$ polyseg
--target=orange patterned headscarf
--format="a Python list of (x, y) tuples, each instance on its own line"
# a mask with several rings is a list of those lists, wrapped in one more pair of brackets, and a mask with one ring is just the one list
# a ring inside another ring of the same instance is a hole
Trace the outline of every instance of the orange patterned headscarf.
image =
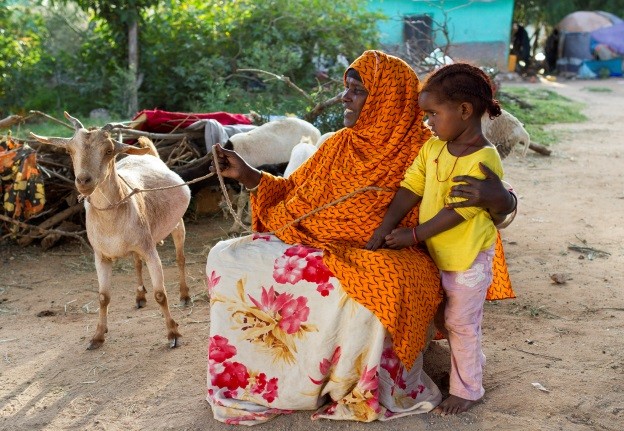
[(287, 180), (283, 180), (276, 191), (260, 186), (256, 197), (262, 197), (263, 205), (254, 208), (254, 229), (260, 231), (274, 231), (322, 206), (369, 186), (374, 186), (390, 190), (385, 192), (370, 191), (358, 193), (346, 200), (307, 217), (297, 224), (277, 232), (278, 237), (288, 243), (301, 243), (325, 249), (339, 241), (354, 247), (363, 247), (383, 218), (384, 213), (400, 183), (407, 168), (413, 161), (422, 145), (432, 135), (423, 122), (423, 115), (417, 103), (419, 79), (413, 70), (402, 60), (379, 51), (367, 51), (349, 66), (358, 72), (369, 95), (355, 125), (351, 128), (343, 128), (324, 142), (319, 150)]
[[(279, 178), (263, 173), (257, 193), (252, 194), (253, 224), (254, 231), (277, 231), (276, 235), (287, 244), (299, 243), (323, 249), (325, 263), (338, 279), (349, 296), (372, 311), (392, 335), (395, 352), (406, 366), (410, 367), (424, 346), (428, 326), (441, 299), (438, 270), (425, 252), (414, 248), (399, 250), (382, 249), (372, 252), (363, 248), (382, 218), (407, 168), (413, 161), (422, 145), (430, 136), (430, 130), (424, 126), (422, 114), (417, 103), (419, 81), (415, 73), (402, 59), (377, 51), (367, 51), (350, 66), (358, 72), (369, 94), (356, 123), (352, 128), (343, 128), (323, 143), (316, 153), (287, 179)], [(284, 228), (291, 222), (352, 193), (370, 186), (380, 187), (386, 191), (364, 191), (306, 217), (298, 223)], [(407, 225), (416, 225), (418, 212), (414, 210), (402, 222)]]

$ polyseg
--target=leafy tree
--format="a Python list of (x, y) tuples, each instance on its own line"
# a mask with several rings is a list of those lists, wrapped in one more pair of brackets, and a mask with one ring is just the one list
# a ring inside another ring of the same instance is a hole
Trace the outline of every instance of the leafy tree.
[[(313, 88), (312, 95), (322, 97), (315, 74), (314, 60), (320, 57), (333, 61), (339, 53), (352, 60), (364, 50), (378, 45), (376, 21), (381, 16), (364, 10), (357, 0), (345, 0), (336, 4), (328, 0), (276, 0), (266, 1), (244, 0), (230, 2), (212, 1), (170, 1), (146, 18), (143, 30), (142, 46), (145, 81), (141, 94), (143, 105), (165, 109), (206, 110), (235, 109), (239, 111), (258, 110), (288, 102), (291, 91), (282, 83), (258, 74), (242, 73), (238, 69), (247, 68), (260, 69), (288, 77), (304, 88)], [(302, 103), (292, 107), (301, 115)], [(344, 66), (340, 66), (336, 77), (340, 77)]]
[(107, 23), (111, 31), (111, 35), (117, 46), (126, 46), (128, 72), (119, 74), (125, 82), (122, 86), (127, 90), (127, 115), (131, 115), (138, 110), (138, 90), (142, 81), (142, 74), (139, 68), (139, 23), (142, 17), (142, 12), (158, 5), (161, 0), (130, 0), (113, 2), (106, 0), (74, 0), (78, 5), (86, 11), (92, 12)]
[[(112, 2), (96, 0), (36, 0), (22, 3), (39, 4), (40, 8), (31, 8), (39, 33), (35, 34), (39, 49), (22, 50), (39, 75), (31, 78), (25, 87), (34, 89), (34, 98), (25, 99), (17, 105), (42, 110), (58, 107), (83, 116), (95, 107), (105, 107), (117, 115), (130, 116), (140, 107), (184, 111), (217, 111), (246, 112), (250, 110), (283, 114), (287, 112), (302, 115), (316, 102), (335, 95), (340, 85), (344, 65), (338, 65), (324, 77), (316, 76), (318, 59), (333, 62), (339, 53), (351, 61), (365, 49), (378, 46), (376, 22), (380, 15), (369, 12), (356, 0), (344, 0), (335, 4), (330, 0), (272, 0), (259, 2), (254, 0), (221, 1), (217, 0), (151, 0)], [(304, 100), (287, 85), (262, 73), (240, 72), (244, 68), (260, 69), (290, 78), (311, 96)], [(136, 51), (141, 53), (140, 67), (128, 59), (130, 32), (133, 22), (140, 24), (141, 34)], [(128, 96), (135, 93), (139, 88), (137, 109), (128, 109)], [(8, 20), (5, 10), (0, 22)], [(13, 44), (14, 34), (5, 38)], [(28, 28), (20, 25), (22, 34)], [(20, 74), (23, 79), (31, 75)]]
[(18, 5), (11, 5), (5, 1), (0, 1), (0, 112), (3, 116), (9, 112), (16, 112), (33, 93), (34, 89), (31, 84), (42, 76), (37, 69), (38, 64), (45, 55), (42, 48), (42, 38), (45, 38), (45, 33), (40, 32), (41, 24), (41, 17), (32, 13), (28, 8)]

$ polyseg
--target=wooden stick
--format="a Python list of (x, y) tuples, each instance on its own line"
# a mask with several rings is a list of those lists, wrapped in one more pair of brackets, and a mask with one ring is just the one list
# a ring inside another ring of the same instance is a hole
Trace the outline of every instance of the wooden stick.
[(48, 234), (53, 233), (57, 233), (61, 235), (66, 236), (72, 237), (79, 240), (82, 244), (91, 249), (91, 247), (84, 239), (81, 235), (87, 231), (83, 231), (75, 233), (66, 232), (54, 229), (43, 229), (38, 226), (30, 225), (0, 214), (0, 220), (8, 222), (24, 228), (36, 230), (40, 232)]
[(268, 75), (287, 84), (290, 87), (294, 89), (304, 97), (307, 101), (313, 101), (313, 98), (300, 88), (291, 81), (289, 77), (283, 75), (279, 75), (259, 69), (237, 69), (237, 72), (245, 72), (260, 73)]
[(551, 155), (551, 149), (550, 151), (547, 147), (537, 144), (533, 143), (529, 143), (529, 148), (539, 153), (544, 155), (549, 156)]
[(0, 129), (6, 129), (11, 127), (16, 124), (18, 124), (24, 121), (24, 117), (23, 117), (19, 115), (11, 115), (1, 120), (0, 121)]
[(63, 121), (57, 119), (51, 116), (40, 111), (32, 110), (29, 113), (42, 116), (48, 119), (64, 126), (72, 130), (75, 130), (74, 126), (67, 123)]
[[(49, 233), (48, 229), (49, 229), (75, 214), (83, 210), (84, 206), (82, 203), (78, 203), (61, 211), (50, 217), (37, 226), (32, 229), (37, 229), (41, 232), (48, 234)], [(30, 244), (36, 238), (26, 235), (18, 240), (18, 244), (21, 246), (26, 246)], [(32, 225), (26, 225), (29, 226), (34, 226)]]
[(518, 348), (515, 348), (513, 349), (523, 353), (528, 354), (535, 356), (541, 357), (557, 361), (561, 361), (562, 359), (560, 358), (542, 354), (535, 353), (523, 350)]
[(341, 93), (323, 102), (319, 103), (308, 113), (303, 118), (310, 122), (317, 118), (324, 110), (332, 106), (341, 102), (342, 97), (342, 93)]

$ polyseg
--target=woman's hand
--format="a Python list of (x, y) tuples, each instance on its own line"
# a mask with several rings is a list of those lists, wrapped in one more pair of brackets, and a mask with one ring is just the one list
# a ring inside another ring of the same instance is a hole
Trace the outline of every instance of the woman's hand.
[(415, 245), (414, 236), (411, 228), (398, 228), (393, 230), (390, 234), (385, 237), (385, 242), (389, 249), (400, 249), (408, 247)]
[[(251, 189), (255, 188), (260, 182), (261, 175), (260, 171), (247, 164), (243, 158), (239, 154), (234, 151), (225, 149), (219, 144), (215, 144), (216, 159), (222, 176), (236, 180), (243, 184), (246, 188)], [(215, 159), (210, 166), (210, 172), (216, 173)]]
[(375, 251), (379, 248), (384, 246), (384, 238), (389, 234), (390, 230), (381, 226), (374, 231), (372, 236), (364, 248), (367, 250)]
[(487, 209), (496, 224), (503, 220), (504, 216), (514, 211), (516, 204), (516, 200), (497, 175), (486, 166), (480, 162), (480, 169), (485, 174), (485, 178), (481, 180), (469, 176), (463, 175), (452, 179), (456, 182), (464, 183), (456, 185), (451, 188), (450, 196), (465, 198), (465, 200), (460, 202), (454, 202), (447, 205), (447, 208), (454, 208), (475, 206)]

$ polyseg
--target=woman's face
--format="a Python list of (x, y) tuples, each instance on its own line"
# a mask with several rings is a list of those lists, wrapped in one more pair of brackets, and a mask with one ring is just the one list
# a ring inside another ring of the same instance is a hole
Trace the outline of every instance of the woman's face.
[(421, 109), (427, 117), (427, 122), (432, 131), (440, 140), (447, 141), (455, 139), (461, 133), (462, 117), (462, 113), (461, 104), (453, 102), (446, 102), (439, 99), (436, 94), (426, 91), (420, 93), (418, 100), (419, 105)]
[(344, 127), (353, 127), (357, 121), (368, 96), (368, 92), (362, 82), (352, 77), (346, 77), (346, 86), (342, 96), (342, 102), (345, 109), (344, 112)]

